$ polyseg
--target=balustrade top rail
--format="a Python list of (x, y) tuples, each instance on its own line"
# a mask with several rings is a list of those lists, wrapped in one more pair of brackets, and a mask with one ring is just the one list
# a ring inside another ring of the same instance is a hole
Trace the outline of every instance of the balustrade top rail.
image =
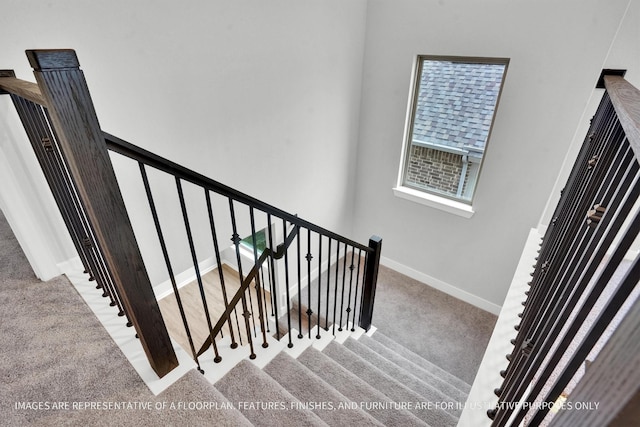
[(12, 71), (0, 70), (0, 93), (9, 93), (18, 95), (39, 105), (45, 106), (46, 102), (37, 84), (19, 79), (16, 79)]
[(286, 220), (290, 223), (307, 229), (369, 253), (374, 252), (371, 248), (340, 235), (296, 216), (239, 191), (178, 164), (110, 134), (103, 132), (108, 149), (184, 180), (254, 208)]
[(640, 159), (640, 90), (629, 83), (623, 77), (614, 75), (604, 75), (605, 87), (628, 140), (635, 155), (636, 159)]
[[(369, 253), (373, 252), (371, 248), (333, 232), (246, 194), (155, 154), (111, 134), (103, 131), (104, 138), (108, 149), (143, 163), (192, 183), (249, 206), (277, 216), (299, 226), (354, 247)], [(3, 75), (0, 70), (0, 91), (15, 94), (45, 107), (46, 102), (37, 84), (23, 80), (15, 78), (12, 73)]]

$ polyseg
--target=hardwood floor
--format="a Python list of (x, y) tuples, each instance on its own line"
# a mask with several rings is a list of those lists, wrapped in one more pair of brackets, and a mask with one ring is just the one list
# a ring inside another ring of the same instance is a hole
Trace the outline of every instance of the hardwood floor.
[[(194, 346), (197, 352), (209, 336), (209, 328), (199, 284), (195, 281), (179, 289), (179, 296), (182, 303)], [(177, 302), (176, 295), (172, 294), (158, 301), (166, 325), (170, 335), (186, 352), (191, 353), (191, 348)], [(218, 269), (217, 268), (202, 276), (203, 287), (205, 295), (206, 304), (208, 308), (211, 325), (214, 326), (224, 311), (225, 307)], [(251, 297), (246, 299), (248, 309), (255, 313), (250, 319), (253, 341), (262, 342), (261, 332), (258, 313), (258, 299), (254, 284), (250, 285)], [(224, 264), (222, 269), (228, 302), (232, 299), (240, 286), (238, 273)], [(236, 340), (246, 344), (247, 335), (242, 314), (242, 303), (240, 302), (235, 313), (232, 314), (233, 333)], [(269, 292), (263, 291), (261, 295), (262, 309), (271, 313), (270, 296)], [(230, 335), (228, 322), (223, 328), (223, 334), (226, 337)], [(240, 327), (240, 339), (238, 335), (238, 323)], [(257, 329), (257, 339), (255, 335)]]

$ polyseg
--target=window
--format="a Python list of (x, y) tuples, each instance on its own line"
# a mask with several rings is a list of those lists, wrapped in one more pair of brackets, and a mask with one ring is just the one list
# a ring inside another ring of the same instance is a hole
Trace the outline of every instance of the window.
[(470, 208), (488, 140), (509, 59), (418, 56), (414, 73), (414, 82), (409, 109), (400, 171), (397, 190), (405, 194), (411, 194), (450, 206), (460, 206), (472, 213)]

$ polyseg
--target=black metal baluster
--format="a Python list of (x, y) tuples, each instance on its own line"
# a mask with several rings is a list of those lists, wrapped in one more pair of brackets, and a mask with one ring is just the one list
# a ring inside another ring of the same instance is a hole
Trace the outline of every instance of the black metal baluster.
[[(604, 145), (612, 130), (612, 122), (607, 120), (608, 116), (603, 116), (597, 122), (598, 126), (601, 122), (607, 131), (594, 130), (590, 134), (586, 148), (587, 156), (581, 159), (585, 162), (578, 171), (578, 178), (569, 189), (568, 198), (564, 200), (568, 207), (561, 212), (560, 221), (560, 227), (554, 236), (554, 241), (547, 245), (549, 249), (548, 253), (542, 252), (534, 276), (533, 294), (529, 298), (525, 308), (519, 330), (521, 331), (516, 339), (516, 343), (512, 357), (517, 357), (518, 349), (526, 338), (526, 333), (530, 330), (534, 330), (540, 318), (536, 316), (537, 308), (551, 297), (553, 289), (549, 287), (543, 287), (542, 284), (561, 273), (559, 269), (561, 264), (557, 257), (564, 257), (568, 254), (570, 241), (563, 237), (575, 235), (577, 228), (582, 222), (582, 216), (587, 208), (586, 202), (583, 202), (588, 187), (587, 183), (593, 181), (593, 163), (585, 161), (589, 158), (602, 160)], [(608, 114), (613, 112), (601, 107), (602, 114)]]
[(308, 239), (307, 246), (307, 253), (306, 257), (307, 263), (307, 273), (308, 271), (307, 280), (307, 287), (308, 301), (307, 307), (308, 329), (308, 334), (310, 340), (311, 338), (311, 328), (312, 323), (311, 318), (313, 313), (311, 307), (311, 294), (312, 290), (311, 285), (311, 262), (313, 258), (311, 251), (311, 230), (307, 228), (307, 235)]
[(194, 361), (196, 362), (198, 371), (204, 374), (204, 370), (201, 368), (194, 344), (190, 329), (188, 323), (186, 315), (175, 278), (174, 272), (171, 263), (166, 244), (160, 223), (144, 164), (138, 161), (140, 171), (155, 227), (169, 276), (180, 314), (185, 330)]
[[(275, 253), (273, 243), (273, 230), (271, 220), (271, 215), (267, 213), (269, 249), (272, 251), (272, 255), (268, 258), (270, 258), (270, 268), (271, 276), (272, 292), (271, 294), (275, 321), (276, 337), (278, 341), (280, 338), (279, 320), (278, 311), (278, 287), (276, 282), (275, 271), (275, 263), (273, 253)], [(286, 230), (282, 232), (286, 234)]]
[(267, 275), (269, 287), (269, 305), (271, 309), (271, 316), (275, 318), (274, 307), (274, 303), (273, 299), (274, 291), (274, 287), (272, 281), (273, 273), (272, 275), (271, 268), (271, 262), (266, 262), (267, 268)]
[[(251, 323), (253, 327), (253, 335), (256, 339), (257, 337), (257, 330), (255, 320), (253, 299), (250, 287), (250, 285), (247, 289), (248, 298), (249, 300), (249, 304), (248, 304), (251, 321)], [(255, 236), (256, 235), (252, 234), (252, 242), (255, 242)], [(254, 263), (257, 262), (257, 257), (254, 258)], [(250, 209), (252, 209), (251, 206)]]
[(321, 328), (320, 322), (321, 304), (321, 283), (322, 261), (322, 239), (323, 235), (319, 234), (318, 264), (318, 299), (317, 306), (318, 304), (317, 317), (317, 332), (316, 339), (321, 339), (321, 334), (320, 332)]
[[(546, 320), (542, 329), (536, 336), (536, 340), (545, 341), (538, 346), (543, 348), (535, 354), (546, 354), (553, 344), (554, 339), (548, 337), (558, 336), (561, 326), (565, 323), (577, 301), (600, 262), (611, 242), (607, 237), (601, 242), (601, 237), (607, 224), (611, 220), (610, 215), (605, 217), (590, 241), (590, 247), (574, 271), (569, 284), (564, 287), (560, 299), (553, 308), (553, 313), (542, 316), (540, 322)], [(612, 193), (616, 188), (627, 189), (635, 177), (637, 166), (630, 151), (625, 152), (620, 150), (618, 145), (618, 154), (614, 157), (607, 154), (601, 156), (599, 161), (606, 165), (613, 161), (613, 167), (606, 169), (602, 168), (593, 179), (597, 182), (604, 182), (600, 187), (599, 193), (596, 198), (602, 197), (603, 192)], [(619, 140), (623, 136), (619, 129), (614, 131), (609, 122), (605, 134), (601, 132), (602, 140), (612, 141)], [(541, 357), (534, 357), (531, 368), (524, 378), (524, 382), (528, 382), (543, 361)], [(517, 390), (509, 389), (504, 401), (518, 400), (524, 391), (521, 385)], [(508, 420), (512, 410), (496, 411), (498, 415), (493, 424), (500, 425)], [(608, 208), (614, 210), (621, 202), (625, 192), (616, 190), (617, 195)], [(613, 222), (612, 228), (616, 230), (620, 228), (625, 215), (619, 214)], [(629, 210), (638, 194), (627, 200), (621, 211)], [(579, 223), (583, 224), (587, 204), (580, 207), (582, 211), (583, 219)], [(595, 197), (588, 194), (586, 203), (590, 203)], [(580, 283), (576, 288), (575, 283), (579, 274), (581, 278)], [(598, 245), (598, 250), (595, 256), (590, 255)], [(622, 175), (627, 176), (619, 187), (618, 184), (622, 179)], [(570, 303), (566, 302), (571, 292), (573, 292)], [(511, 373), (508, 369), (507, 381), (511, 378)], [(615, 143), (608, 143), (612, 148), (616, 148)], [(607, 160), (613, 158), (623, 158), (623, 160)], [(588, 260), (590, 262), (589, 267), (585, 269)], [(513, 373), (513, 378), (518, 377), (517, 373)], [(567, 311), (564, 307), (571, 307)], [(609, 148), (608, 152), (615, 151)], [(605, 196), (610, 199), (612, 195)], [(611, 184), (606, 183), (611, 180)]]
[[(568, 198), (566, 199), (567, 209), (564, 209), (560, 218), (560, 226), (557, 233), (554, 237), (554, 241), (550, 243), (548, 253), (541, 251), (540, 261), (534, 276), (535, 283), (531, 302), (549, 298), (549, 289), (541, 287), (538, 283), (544, 283), (545, 278), (557, 275), (561, 264), (555, 258), (564, 257), (568, 252), (569, 242), (563, 237), (574, 235), (577, 226), (581, 223), (580, 216), (584, 214), (585, 204), (581, 202), (588, 187), (586, 183), (591, 182), (593, 166), (583, 158), (584, 163), (578, 171), (578, 178), (569, 190)], [(606, 138), (603, 132), (595, 128), (587, 147), (588, 158), (594, 159), (602, 157), (602, 152)], [(531, 328), (538, 304), (530, 304), (523, 312), (523, 320), (520, 324), (520, 330), (527, 331)], [(611, 129), (611, 122), (604, 123), (607, 128), (606, 136)], [(516, 344), (520, 345), (525, 336), (523, 333)], [(603, 109), (603, 113), (607, 113), (607, 109)], [(543, 241), (543, 247), (547, 246)]]
[(341, 296), (340, 315), (339, 326), (338, 330), (341, 331), (343, 330), (343, 325), (342, 320), (343, 322), (344, 300), (344, 295), (346, 278), (346, 274), (347, 266), (346, 268), (347, 260), (347, 250), (348, 248), (346, 242), (345, 244), (344, 260), (343, 267), (343, 276), (342, 285)]
[[(266, 323), (265, 315), (263, 311), (261, 298), (262, 292), (259, 272), (257, 271), (255, 281), (256, 296), (258, 305), (259, 313), (259, 321), (263, 339), (262, 347), (267, 349), (268, 345), (266, 334), (265, 321)], [(252, 242), (255, 264), (256, 267), (258, 264), (258, 254), (256, 234), (255, 224), (254, 211), (253, 207), (250, 207), (250, 217), (252, 237)]]
[[(219, 247), (212, 204), (209, 190), (204, 189), (206, 203), (207, 207), (210, 227), (213, 242), (216, 261), (221, 289), (225, 310), (228, 308), (229, 304), (223, 269)], [(230, 347), (233, 349), (237, 348), (238, 344), (236, 341), (231, 315), (227, 319), (227, 323), (229, 330), (231, 342)], [(237, 309), (236, 311), (234, 307), (234, 312), (236, 320), (236, 323), (238, 323)]]
[(206, 295), (198, 263), (198, 260), (196, 252), (186, 206), (181, 181), (179, 177), (175, 177), (176, 185), (183, 218), (188, 241), (198, 285), (207, 323), (209, 329), (209, 333), (214, 353), (214, 362), (219, 362), (221, 358), (218, 351), (217, 346), (213, 332), (213, 326), (211, 320), (207, 302)]
[(120, 300), (117, 289), (113, 281), (113, 276), (102, 256), (102, 251), (95, 238), (93, 225), (86, 215), (86, 208), (82, 200), (77, 193), (77, 185), (68, 170), (68, 164), (64, 154), (57, 143), (58, 139), (47, 109), (42, 107), (40, 111), (44, 115), (43, 126), (47, 141), (42, 142), (49, 147), (46, 151), (50, 156), (52, 168), (56, 170), (64, 190), (63, 191), (68, 197), (71, 214), (79, 223), (79, 232), (85, 234), (80, 241), (87, 254), (87, 258), (94, 267), (89, 280), (95, 280), (97, 284), (96, 288), (103, 290), (103, 297), (109, 297), (111, 306), (115, 306), (119, 309), (118, 316), (126, 316), (127, 321), (126, 326), (133, 327), (132, 323), (129, 319), (125, 309)]
[[(335, 279), (334, 290), (333, 313), (333, 319), (332, 332), (335, 336), (336, 324), (337, 300), (338, 285), (339, 277), (339, 268), (340, 252), (339, 254), (340, 246), (340, 241), (336, 241), (336, 262)], [(327, 298), (327, 304), (330, 302)]]
[[(232, 228), (232, 232), (233, 232), (231, 240), (235, 244), (236, 259), (238, 267), (239, 281), (242, 286), (243, 280), (244, 282), (241, 257), (239, 247), (241, 239), (237, 231), (237, 227), (233, 200), (229, 197), (229, 205)], [(242, 315), (244, 318), (247, 336), (247, 341), (250, 347), (250, 358), (255, 359), (256, 355), (254, 350), (253, 341), (251, 335), (251, 326), (249, 318), (251, 314), (248, 310), (246, 299), (246, 295), (243, 293), (241, 300), (242, 300), (242, 308), (243, 310)]]
[(49, 153), (53, 150), (52, 141), (53, 137), (50, 133), (49, 127), (41, 107), (19, 96), (11, 94), (11, 98), (31, 143), (33, 149), (53, 194), (66, 226), (70, 233), (72, 241), (81, 260), (86, 273), (91, 274), (90, 280), (95, 280), (91, 273), (92, 267), (89, 264), (88, 256), (82, 243), (84, 232), (78, 225), (74, 207), (70, 204), (68, 191), (62, 183), (61, 172), (52, 163)]
[[(558, 283), (554, 298), (544, 305), (540, 304), (541, 309), (535, 310), (541, 312), (540, 319), (548, 319), (544, 325), (539, 324), (528, 339), (532, 343), (549, 336), (552, 325), (549, 319), (558, 319), (560, 309), (564, 310), (569, 293), (574, 290), (578, 276), (584, 272), (591, 257), (604, 231), (604, 227), (592, 235), (590, 228), (583, 226), (583, 230), (589, 233), (581, 240), (579, 248), (575, 251), (570, 251), (581, 255), (579, 260), (570, 264), (576, 266), (561, 278), (554, 278)], [(622, 152), (623, 158), (618, 167), (611, 168), (609, 175), (604, 180), (594, 199), (605, 201), (606, 205), (615, 210), (619, 206), (624, 194), (620, 193), (614, 198), (616, 188), (625, 174), (627, 178), (621, 186), (626, 189), (634, 179), (634, 173), (629, 174), (629, 168), (634, 169), (630, 163), (633, 159), (633, 154), (629, 148), (626, 152)], [(511, 388), (513, 382), (519, 375), (508, 372), (505, 382), (501, 388), (496, 390), (496, 394), (501, 395), (503, 391)], [(513, 372), (521, 372), (522, 370)]]
[[(285, 242), (284, 247), (285, 278), (285, 282), (286, 290), (285, 289), (286, 299), (287, 320), (288, 326), (288, 336), (289, 342), (287, 346), (292, 349), (293, 345), (292, 341), (291, 322), (290, 294), (289, 286), (290, 288), (289, 275), (289, 268), (288, 249)], [(284, 238), (286, 242), (287, 230), (286, 220), (283, 219)]]
[[(358, 261), (355, 290), (353, 310), (354, 312), (353, 320), (353, 324), (351, 330), (352, 332), (355, 331), (356, 321), (356, 313), (360, 313), (362, 305), (360, 305), (358, 310), (358, 291), (360, 280), (360, 266), (362, 262), (362, 250), (359, 248)], [(363, 275), (365, 270), (363, 267)], [(364, 283), (364, 278), (363, 281)]]
[(87, 258), (94, 267), (89, 280), (95, 280), (97, 284), (96, 288), (104, 290), (102, 296), (110, 298), (110, 305), (119, 308), (118, 316), (126, 316), (127, 321), (126, 326), (133, 327), (132, 323), (129, 319), (125, 309), (121, 302), (110, 271), (102, 256), (102, 251), (95, 238), (93, 225), (86, 216), (86, 208), (82, 200), (77, 193), (75, 181), (68, 171), (68, 165), (63, 153), (57, 143), (57, 136), (54, 129), (50, 124), (51, 120), (46, 109), (42, 108), (45, 118), (46, 133), (48, 141), (44, 142), (49, 146), (47, 152), (51, 157), (52, 167), (56, 170), (64, 188), (63, 192), (67, 195), (72, 211), (71, 215), (78, 221), (84, 235), (80, 241), (87, 254)]
[[(602, 239), (598, 237), (597, 241), (598, 247), (597, 252), (591, 256), (589, 265), (581, 275), (580, 281), (568, 302), (564, 303), (562, 308), (569, 307), (569, 309), (563, 310), (559, 316), (557, 312), (549, 321), (554, 327), (543, 337), (544, 341), (538, 354), (545, 355), (551, 348), (571, 314), (572, 310), (577, 304), (598, 267), (606, 255), (607, 250), (615, 238), (640, 194), (640, 183), (637, 181), (638, 163), (634, 161), (630, 168), (631, 173), (626, 176), (637, 180), (614, 219), (605, 216), (599, 230), (602, 234), (610, 221), (611, 225)], [(577, 331), (614, 272), (615, 268), (626, 253), (629, 247), (637, 235), (640, 224), (640, 215), (637, 215), (630, 227), (631, 233), (627, 231), (604, 269), (601, 273), (596, 284), (582, 306), (583, 308), (575, 317), (572, 324), (566, 332), (563, 339), (556, 348), (554, 354), (547, 363), (546, 367), (533, 386), (526, 401), (532, 401), (539, 392), (573, 339)], [(537, 372), (543, 361), (543, 357), (539, 357), (529, 370)], [(525, 414), (519, 414), (517, 418), (522, 418)], [(620, 186), (625, 189), (625, 182)], [(516, 396), (520, 396), (524, 393), (520, 393)], [(510, 414), (504, 414), (504, 418)], [(526, 378), (534, 374), (529, 374)]]
[[(263, 294), (263, 302), (264, 308), (263, 310), (265, 318), (265, 321), (267, 333), (270, 333), (270, 329), (269, 322), (267, 318), (268, 314), (268, 309), (266, 291), (264, 291)], [(266, 280), (265, 282), (264, 268), (262, 265), (260, 268), (261, 283), (263, 284), (263, 290), (265, 289), (264, 287), (267, 282)], [(268, 262), (267, 264), (267, 270), (268, 268)], [(269, 288), (270, 290), (270, 286), (269, 284)]]
[[(637, 256), (632, 265), (625, 275), (621, 284), (594, 323), (560, 376), (555, 382), (545, 399), (546, 405), (539, 409), (531, 421), (531, 425), (539, 425), (545, 417), (553, 404), (558, 398), (578, 370), (584, 363), (589, 354), (638, 283), (638, 277), (640, 277), (640, 257)], [(640, 215), (630, 229), (630, 236), (635, 238), (640, 230)], [(586, 313), (582, 316), (579, 324), (581, 325), (591, 309), (589, 305)], [(612, 273), (617, 268), (624, 255), (622, 255), (613, 266)], [(633, 242), (630, 238), (629, 246)], [(598, 298), (592, 298), (594, 302)], [(606, 287), (605, 283), (602, 288)]]
[(329, 311), (329, 307), (330, 285), (330, 281), (331, 259), (331, 254), (332, 238), (329, 238), (328, 249), (328, 258), (327, 262), (328, 266), (327, 271), (327, 279), (326, 283), (327, 287), (326, 292), (325, 315), (325, 326), (324, 328), (327, 332), (329, 329), (328, 324), (329, 314), (328, 316)]
[[(548, 286), (546, 291), (538, 301), (533, 301), (525, 307), (525, 316), (532, 318), (530, 332), (526, 336), (528, 341), (537, 342), (541, 336), (545, 336), (546, 332), (541, 332), (543, 326), (541, 322), (548, 317), (547, 312), (556, 306), (555, 311), (559, 310), (557, 301), (562, 299), (567, 287), (567, 279), (583, 271), (586, 260), (584, 255), (591, 231), (589, 227), (582, 227), (579, 231), (572, 227), (569, 235), (575, 236), (571, 241), (570, 246), (568, 238), (559, 248), (565, 255), (556, 261), (562, 265), (553, 268), (554, 275), (548, 276), (556, 286)], [(591, 193), (596, 193), (595, 185), (591, 190), (580, 193), (589, 200), (608, 200), (605, 191), (610, 187), (606, 183), (611, 181), (611, 177), (603, 177), (599, 174), (595, 179), (594, 183), (602, 182), (595, 196)], [(571, 225), (579, 225), (583, 223), (587, 205), (583, 203), (573, 215)], [(505, 382), (501, 388), (496, 390), (496, 394), (501, 395), (503, 390), (511, 387), (511, 383), (518, 377), (514, 376), (507, 370)], [(625, 170), (618, 168), (613, 170), (609, 170), (609, 174), (613, 175), (613, 182), (619, 182)], [(513, 352), (518, 352), (523, 338), (517, 340)], [(580, 264), (578, 258), (581, 253), (584, 261)], [(618, 149), (618, 157), (625, 154)], [(630, 153), (627, 153), (627, 161), (631, 160)], [(550, 325), (544, 328), (549, 329)], [(608, 159), (608, 155), (603, 158)], [(569, 285), (569, 290), (573, 287)], [(559, 307), (563, 307), (562, 302)]]
[[(351, 300), (353, 280), (353, 275), (355, 267), (354, 263), (355, 255), (355, 247), (352, 247), (352, 253), (349, 270), (350, 270), (350, 275), (348, 295), (347, 302), (347, 307), (346, 311), (347, 315), (346, 322), (347, 329), (349, 329), (348, 324), (349, 326), (349, 320), (352, 309), (351, 308)], [(353, 321), (355, 322), (355, 318)]]
[(300, 232), (300, 226), (296, 224), (297, 254), (297, 261), (298, 295), (298, 331), (298, 339), (303, 338), (302, 329), (302, 316), (301, 293), (301, 245), (300, 241), (301, 237)]

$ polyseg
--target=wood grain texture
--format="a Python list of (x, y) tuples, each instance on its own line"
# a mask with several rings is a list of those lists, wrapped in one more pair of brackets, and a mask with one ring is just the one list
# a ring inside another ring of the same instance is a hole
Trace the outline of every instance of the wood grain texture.
[(0, 93), (7, 93), (14, 94), (40, 105), (46, 106), (44, 98), (37, 84), (30, 82), (18, 79), (14, 77), (4, 76), (3, 77), (0, 71)]
[(619, 76), (605, 76), (604, 79), (606, 89), (623, 128), (637, 159), (640, 159), (640, 90), (632, 85), (623, 78)]
[[(77, 192), (86, 207), (86, 213), (95, 230), (95, 237), (103, 253), (103, 257), (112, 275), (128, 317), (135, 327), (144, 350), (154, 371), (161, 377), (176, 367), (178, 363), (148, 277), (120, 191), (83, 73), (77, 68), (67, 68), (78, 62), (69, 58), (69, 51), (57, 51), (53, 54), (45, 51), (28, 51), (30, 62), (43, 69), (33, 71), (44, 97), (63, 152), (69, 165), (69, 171), (77, 184)], [(57, 64), (62, 68), (52, 68)]]
[(77, 69), (80, 65), (75, 51), (71, 49), (51, 49), (49, 50), (30, 50), (26, 51), (30, 64), (35, 71), (41, 71), (51, 69), (67, 69), (65, 68)]

